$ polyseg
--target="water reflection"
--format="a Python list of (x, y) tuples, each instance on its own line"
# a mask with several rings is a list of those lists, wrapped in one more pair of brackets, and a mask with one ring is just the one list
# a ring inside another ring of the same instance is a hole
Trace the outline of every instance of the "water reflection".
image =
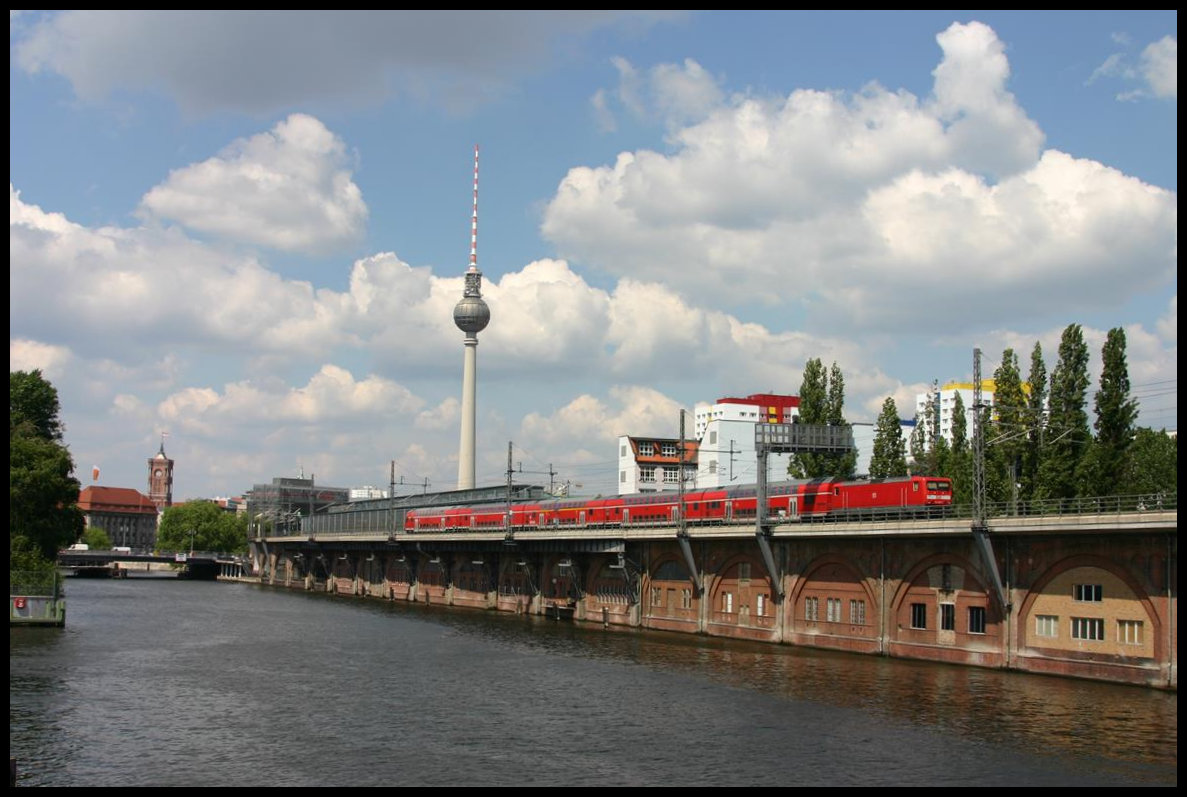
[(972, 738), (1032, 751), (1053, 748), (1075, 756), (1177, 765), (1177, 693), (1099, 682), (880, 657), (666, 633), (591, 629), (543, 618), (508, 617), (394, 603), (382, 609), (480, 636), (498, 644), (535, 648), (559, 656), (590, 657), (629, 662), (656, 670), (707, 676), (721, 683), (800, 701), (811, 701), (876, 713), (886, 719), (953, 732)]
[(22, 763), (22, 785), (731, 785), (1111, 785), (1177, 781), (1177, 695), (1114, 685), (662, 633), (592, 629), (540, 618), (332, 597), (239, 585), (129, 582), (72, 582), (69, 626), (10, 634), (10, 745)]

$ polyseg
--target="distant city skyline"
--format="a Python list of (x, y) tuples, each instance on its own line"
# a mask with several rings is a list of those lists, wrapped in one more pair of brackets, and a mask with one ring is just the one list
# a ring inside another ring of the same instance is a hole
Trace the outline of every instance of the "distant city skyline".
[(335, 486), (387, 485), (393, 459), (398, 481), (442, 491), (458, 480), (462, 372), (452, 311), (462, 293), (469, 244), (473, 145), (482, 150), (482, 295), (493, 320), (481, 334), (475, 445), (477, 486), (503, 482), (509, 440), (523, 480), (570, 482), (587, 492), (616, 490), (618, 435), (676, 437), (680, 410), (731, 395), (797, 394), (808, 358), (843, 369), (848, 419), (871, 423), (888, 395), (904, 417), (933, 382), (969, 381), (976, 346), (990, 375), (1004, 347), (1014, 347), (1024, 371), (1036, 340), (1053, 370), (1062, 329), (1081, 323), (1092, 358), (1091, 406), (1106, 331), (1123, 326), (1140, 425), (1177, 429), (1177, 12), (272, 12), (10, 11), (10, 369), (41, 369), (59, 391), (65, 434), (81, 482), (97, 466), (106, 484), (146, 489), (144, 467), (167, 430), (175, 500), (242, 494), (254, 484), (302, 471)]

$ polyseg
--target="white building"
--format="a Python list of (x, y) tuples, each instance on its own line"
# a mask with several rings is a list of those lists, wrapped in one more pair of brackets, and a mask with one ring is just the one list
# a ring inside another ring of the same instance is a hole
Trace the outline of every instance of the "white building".
[[(949, 382), (939, 389), (916, 395), (916, 411), (920, 424), (929, 429), (938, 407), (939, 433), (951, 445), (953, 441), (952, 426), (952, 415), (958, 394), (964, 407), (966, 423), (966, 439), (971, 439), (973, 422), (972, 413), (974, 386), (972, 382)], [(995, 384), (992, 379), (982, 379), (982, 401), (991, 408), (994, 404), (994, 392)], [(1024, 391), (1029, 388), (1024, 384)]]
[(389, 494), (387, 490), (371, 486), (363, 486), (365, 487), (350, 488), (349, 493), (349, 501), (356, 501), (387, 498)]
[[(695, 488), (701, 488), (751, 484), (757, 481), (757, 457), (754, 427), (756, 423), (790, 423), (798, 414), (799, 400), (797, 396), (773, 394), (755, 394), (741, 398), (723, 397), (714, 404), (698, 403), (694, 410), (694, 431), (700, 443)], [(768, 479), (775, 480), (786, 479), (789, 455), (773, 454), (768, 457)]]
[(692, 440), (684, 440), (684, 458), (680, 458), (680, 441), (676, 439), (649, 437), (633, 437), (624, 435), (619, 437), (619, 477), (618, 494), (625, 494), (669, 491), (678, 491), (680, 487), (680, 471), (682, 464), (685, 472), (685, 489), (691, 489), (695, 478), (698, 456), (698, 443)]

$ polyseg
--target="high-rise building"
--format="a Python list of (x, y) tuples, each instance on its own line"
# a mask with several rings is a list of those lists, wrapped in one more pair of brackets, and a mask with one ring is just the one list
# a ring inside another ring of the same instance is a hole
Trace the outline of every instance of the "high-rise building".
[[(775, 394), (753, 394), (742, 398), (730, 397), (719, 398), (715, 404), (698, 403), (694, 410), (694, 433), (700, 443), (696, 486), (702, 488), (754, 483), (757, 479), (756, 468), (757, 459), (754, 424), (759, 423), (790, 423), (797, 416), (800, 400), (798, 396)], [(768, 460), (768, 478), (778, 479), (786, 478), (789, 459), (787, 454), (772, 454)]]
[[(950, 445), (953, 441), (952, 420), (958, 394), (964, 409), (966, 421), (966, 438), (971, 440), (973, 427), (972, 407), (974, 399), (974, 386), (972, 382), (949, 382), (941, 388), (935, 388), (927, 393), (921, 393), (916, 395), (916, 409), (918, 425), (922, 426), (929, 436), (935, 434), (944, 438)], [(981, 379), (982, 402), (990, 408), (994, 405), (995, 382), (991, 379)], [(1029, 391), (1029, 386), (1024, 384), (1024, 391)]]
[(481, 296), (481, 273), (478, 268), (476, 250), (478, 194), (478, 146), (474, 148), (474, 173), (472, 235), (469, 267), (465, 274), (463, 297), (454, 308), (453, 315), (455, 324), (465, 333), (460, 445), (457, 489), (469, 489), (475, 487), (476, 390), (476, 350), (478, 343), (477, 334), (487, 326), (490, 320), (490, 310)]

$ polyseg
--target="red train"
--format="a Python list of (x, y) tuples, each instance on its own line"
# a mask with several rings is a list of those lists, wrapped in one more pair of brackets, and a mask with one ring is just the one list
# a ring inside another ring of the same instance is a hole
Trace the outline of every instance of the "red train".
[[(405, 516), (404, 532), (505, 530), (509, 513), (512, 530), (560, 528), (598, 528), (671, 525), (679, 520), (681, 498), (672, 491), (607, 497), (557, 499), (501, 505), (461, 506), (410, 509)], [(916, 476), (864, 481), (844, 481), (825, 479), (773, 482), (768, 485), (768, 517), (777, 522), (878, 518), (907, 515), (922, 516), (942, 513), (952, 503), (952, 482), (949, 478)], [(755, 485), (694, 490), (684, 493), (683, 502), (686, 523), (693, 525), (754, 523), (757, 502)]]

